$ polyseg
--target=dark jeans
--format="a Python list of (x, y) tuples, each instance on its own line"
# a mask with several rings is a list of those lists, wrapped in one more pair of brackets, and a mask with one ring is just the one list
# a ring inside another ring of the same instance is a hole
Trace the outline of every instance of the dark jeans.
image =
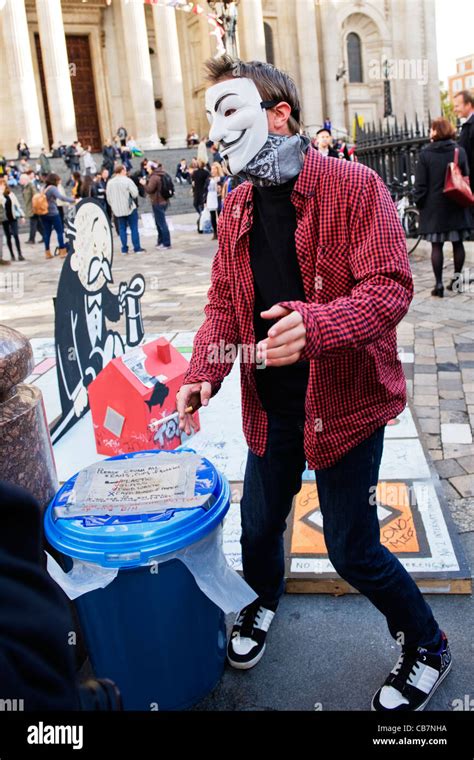
[(5, 221), (2, 223), (4, 232), (5, 232), (6, 241), (12, 260), (14, 257), (12, 242), (12, 237), (15, 242), (16, 248), (19, 256), (22, 256), (18, 231), (18, 220), (14, 219), (16, 220), (10, 221)]
[(160, 204), (152, 205), (153, 212), (158, 233), (158, 245), (162, 244), (167, 247), (171, 245), (170, 234), (166, 219), (166, 211), (169, 205), (168, 202), (164, 204)]
[(197, 228), (198, 232), (202, 232), (199, 228), (200, 217), (202, 212), (204, 208), (204, 203), (200, 202), (195, 199), (194, 198), (193, 204), (195, 209), (198, 214), (197, 224)]
[(217, 222), (218, 214), (217, 210), (211, 210), (210, 212), (211, 222), (213, 230), (214, 235), (218, 236), (217, 235)]
[(128, 253), (127, 230), (127, 226), (130, 226), (132, 242), (134, 250), (136, 251), (140, 250), (141, 246), (138, 228), (138, 212), (136, 208), (127, 216), (117, 217), (119, 227), (119, 231), (122, 247), (122, 253)]
[[(434, 646), (439, 640), (439, 629), (430, 609), (415, 583), (394, 554), (381, 545), (376, 503), (370, 497), (377, 483), (383, 448), (384, 425), (360, 444), (352, 449), (332, 466), (315, 472), (326, 544), (329, 558), (339, 575), (368, 598), (386, 618), (391, 635), (406, 645)], [(242, 525), (242, 556), (244, 577), (261, 599), (264, 606), (276, 604), (284, 589), (284, 550), (283, 535), (293, 496), (301, 489), (301, 477), (305, 467), (303, 444), (303, 418), (269, 414), (268, 444), (265, 454), (260, 458), (249, 450), (244, 480), (244, 488), (241, 503)]]
[(28, 242), (34, 243), (35, 241), (36, 231), (43, 237), (43, 228), (41, 216), (34, 213), (30, 218), (29, 223), (29, 235)]
[(50, 250), (50, 241), (53, 228), (57, 235), (59, 248), (65, 249), (65, 245), (63, 231), (63, 223), (59, 213), (55, 215), (44, 215), (42, 220), (43, 224), (43, 239), (46, 251)]

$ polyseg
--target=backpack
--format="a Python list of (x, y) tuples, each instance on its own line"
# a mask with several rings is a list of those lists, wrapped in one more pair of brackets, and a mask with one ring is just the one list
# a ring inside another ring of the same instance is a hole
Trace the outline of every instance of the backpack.
[(165, 172), (160, 175), (161, 183), (161, 188), (160, 193), (162, 197), (166, 200), (168, 200), (174, 196), (175, 190), (173, 182), (170, 175)]
[(40, 192), (36, 192), (32, 197), (32, 209), (34, 215), (44, 215), (48, 214), (48, 200), (44, 191)]

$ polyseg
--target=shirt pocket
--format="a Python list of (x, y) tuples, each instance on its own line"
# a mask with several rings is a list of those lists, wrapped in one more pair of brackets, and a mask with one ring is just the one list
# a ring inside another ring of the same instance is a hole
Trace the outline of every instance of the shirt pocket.
[(321, 302), (328, 302), (342, 296), (349, 295), (355, 283), (350, 267), (350, 245), (348, 240), (335, 243), (318, 243), (316, 247), (316, 270), (315, 287), (317, 300)]

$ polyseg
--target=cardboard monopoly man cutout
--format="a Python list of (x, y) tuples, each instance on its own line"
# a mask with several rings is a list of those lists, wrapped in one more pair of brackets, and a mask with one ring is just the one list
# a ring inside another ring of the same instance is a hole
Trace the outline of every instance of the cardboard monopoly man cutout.
[(263, 101), (255, 84), (251, 79), (244, 77), (237, 77), (217, 83), (207, 89), (205, 99), (207, 117), (211, 126), (208, 138), (219, 145), (221, 154), (225, 159), (230, 172), (235, 175), (242, 171), (249, 161), (254, 158), (264, 145), (268, 137), (268, 123), (265, 109), (275, 106), (278, 101)]
[[(89, 409), (88, 386), (111, 359), (124, 353), (126, 348), (139, 345), (144, 336), (140, 299), (146, 289), (142, 275), (136, 274), (129, 283), (121, 282), (117, 294), (109, 288), (112, 281), (113, 243), (110, 223), (102, 205), (94, 199), (85, 199), (76, 206), (76, 213), (69, 236), (69, 251), (61, 272), (55, 304), (55, 337), (58, 385), (62, 412), (52, 431), (52, 442), (56, 441)], [(108, 326), (108, 322), (118, 322), (123, 314), (126, 322), (126, 339)]]

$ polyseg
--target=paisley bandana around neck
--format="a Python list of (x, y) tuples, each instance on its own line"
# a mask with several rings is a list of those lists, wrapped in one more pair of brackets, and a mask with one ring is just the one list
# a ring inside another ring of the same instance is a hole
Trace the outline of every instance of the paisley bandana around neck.
[(283, 135), (269, 134), (266, 142), (253, 159), (246, 164), (239, 176), (255, 185), (262, 186), (267, 186), (283, 184), (298, 174), (302, 168), (306, 151), (310, 143), (309, 138), (303, 135)]

